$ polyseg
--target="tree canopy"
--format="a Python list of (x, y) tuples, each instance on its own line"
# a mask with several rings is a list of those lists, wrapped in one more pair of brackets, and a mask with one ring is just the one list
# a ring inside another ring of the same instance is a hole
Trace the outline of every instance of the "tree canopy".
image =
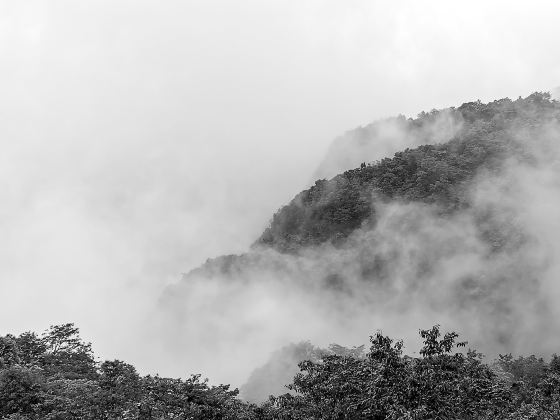
[[(449, 110), (456, 119), (462, 122), (460, 129), (450, 138), (439, 144), (429, 144), (398, 152), (391, 158), (385, 158), (379, 161), (366, 163), (340, 174), (329, 180), (321, 179), (308, 189), (300, 193), (288, 204), (280, 209), (273, 217), (269, 226), (256, 242), (256, 246), (270, 246), (284, 252), (297, 252), (301, 247), (318, 244), (328, 241), (339, 243), (365, 223), (375, 224), (375, 202), (380, 201), (398, 200), (436, 204), (445, 212), (452, 212), (469, 206), (468, 186), (481, 170), (498, 172), (509, 157), (529, 163), (535, 158), (532, 154), (537, 139), (545, 137), (551, 124), (560, 124), (560, 103), (551, 99), (550, 94), (537, 92), (523, 99), (513, 101), (507, 98), (484, 104), (479, 101), (467, 103)], [(438, 111), (420, 114), (417, 119), (411, 119), (405, 127), (413, 133), (416, 127), (426, 124)]]
[(405, 355), (402, 341), (396, 341), (379, 331), (370, 337), (370, 350), (364, 354), (362, 348), (346, 349), (335, 344), (326, 352), (311, 351), (312, 360), (299, 362), (299, 371), (288, 386), (284, 394), (273, 396), (260, 405), (248, 403), (238, 398), (238, 391), (227, 385), (212, 386), (199, 375), (178, 379), (139, 375), (134, 366), (119, 360), (96, 362), (90, 344), (82, 341), (77, 328), (72, 323), (52, 327), (40, 336), (33, 333), (0, 336), (0, 420), (109, 419), (245, 419), (250, 420), (325, 419), (557, 419), (560, 415), (560, 358), (555, 354), (549, 362), (534, 356), (514, 358), (511, 354), (501, 355), (494, 363), (486, 364), (481, 354), (466, 348), (466, 343), (457, 341), (458, 336), (455, 332), (442, 333), (438, 325), (420, 332), (423, 342), (418, 358)]

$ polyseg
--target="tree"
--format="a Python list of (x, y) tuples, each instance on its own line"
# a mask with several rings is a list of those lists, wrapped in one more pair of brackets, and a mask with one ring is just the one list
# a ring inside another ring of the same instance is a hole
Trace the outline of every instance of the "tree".
[(41, 342), (45, 349), (42, 359), (42, 367), (46, 370), (48, 375), (57, 374), (68, 379), (77, 378), (85, 378), (92, 379), (96, 377), (96, 365), (90, 343), (83, 342), (79, 335), (79, 329), (75, 327), (71, 322), (67, 324), (52, 326), (45, 332), (41, 338)]
[(98, 382), (103, 403), (103, 407), (104, 411), (109, 418), (122, 418), (126, 413), (130, 413), (135, 411), (140, 403), (142, 390), (140, 377), (133, 366), (118, 360), (106, 361), (100, 365), (100, 373)]
[(15, 365), (0, 370), (0, 415), (5, 416), (13, 414), (32, 414), (36, 412), (39, 406), (43, 401), (42, 395), (43, 387), (43, 381), (38, 371), (34, 369), (30, 369)]

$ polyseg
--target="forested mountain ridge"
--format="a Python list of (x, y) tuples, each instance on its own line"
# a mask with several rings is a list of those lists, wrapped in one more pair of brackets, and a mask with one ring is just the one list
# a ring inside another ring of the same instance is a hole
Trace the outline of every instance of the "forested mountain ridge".
[[(328, 180), (319, 180), (310, 188), (300, 193), (287, 205), (283, 207), (274, 215), (270, 224), (255, 244), (269, 246), (281, 251), (292, 252), (309, 245), (315, 245), (328, 241), (339, 242), (365, 223), (375, 223), (375, 202), (397, 200), (407, 202), (414, 201), (433, 204), (448, 212), (469, 205), (469, 198), (466, 192), (469, 184), (481, 170), (499, 171), (508, 157), (530, 163), (532, 138), (539, 137), (549, 124), (560, 121), (560, 103), (554, 100), (546, 93), (534, 93), (526, 98), (513, 101), (507, 98), (484, 104), (479, 101), (466, 103), (455, 109), (444, 110), (456, 121), (462, 121), (461, 126), (449, 141), (439, 144), (424, 145), (396, 153), (393, 158), (385, 158), (377, 162), (363, 162), (360, 168), (351, 169)], [(404, 123), (409, 131), (437, 117), (439, 110), (420, 114), (418, 118)]]

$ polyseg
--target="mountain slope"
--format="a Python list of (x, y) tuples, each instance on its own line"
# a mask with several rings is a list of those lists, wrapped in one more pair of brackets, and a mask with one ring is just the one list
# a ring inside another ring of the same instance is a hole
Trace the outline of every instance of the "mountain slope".
[(416, 119), (408, 118), (402, 115), (395, 117), (379, 120), (365, 126), (348, 131), (333, 141), (326, 155), (315, 172), (314, 179), (328, 179), (349, 169), (359, 167), (362, 162), (373, 162), (391, 155), (397, 152), (422, 145), (442, 143), (449, 141), (459, 131), (463, 124), (463, 115), (454, 108), (448, 108), (441, 110), (433, 110), (427, 113), (423, 111)]
[[(438, 323), (469, 336), (473, 345), (490, 355), (507, 352), (550, 354), (558, 351), (556, 338), (560, 332), (560, 289), (556, 283), (560, 272), (560, 223), (557, 215), (560, 193), (560, 105), (547, 94), (535, 93), (524, 99), (468, 103), (446, 113), (462, 123), (446, 143), (424, 145), (398, 152), (391, 158), (363, 164), (327, 180), (319, 180), (276, 213), (269, 226), (251, 249), (241, 255), (228, 255), (212, 259), (185, 275), (181, 281), (169, 287), (161, 299), (166, 326), (170, 331), (170, 348), (193, 346), (192, 337), (196, 337), (195, 349), (214, 349), (218, 361), (233, 354), (245, 360), (219, 368), (234, 371), (238, 377), (266, 362), (267, 355), (288, 343), (307, 340), (324, 347), (324, 338), (346, 345), (361, 344), (360, 338), (379, 327), (400, 338), (414, 337), (422, 325)], [(249, 384), (244, 389), (260, 388)]]
[[(466, 190), (479, 171), (499, 171), (507, 158), (515, 158), (527, 162), (532, 160), (533, 139), (542, 137), (549, 124), (560, 121), (560, 103), (551, 100), (548, 94), (536, 93), (526, 98), (514, 101), (504, 99), (485, 104), (479, 102), (465, 103), (455, 110), (446, 110), (457, 121), (463, 121), (462, 126), (447, 143), (426, 145), (396, 153), (393, 158), (386, 158), (374, 163), (362, 164), (360, 168), (349, 170), (329, 180), (319, 180), (311, 188), (300, 193), (287, 205), (280, 209), (273, 217), (270, 225), (255, 244), (269, 246), (282, 251), (294, 251), (304, 246), (315, 245), (328, 241), (340, 241), (365, 223), (375, 223), (374, 202), (391, 200), (418, 201), (429, 204), (436, 204), (448, 212), (469, 205)], [(409, 126), (423, 126), (423, 120), (431, 118), (430, 114), (423, 114), (416, 120), (409, 120)]]

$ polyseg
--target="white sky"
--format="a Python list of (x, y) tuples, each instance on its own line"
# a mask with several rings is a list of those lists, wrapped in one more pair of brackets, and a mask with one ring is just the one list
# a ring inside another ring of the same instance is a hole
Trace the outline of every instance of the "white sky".
[(0, 2), (0, 317), (0, 333), (42, 330), (52, 323), (75, 321), (102, 357), (123, 357), (146, 369), (155, 369), (152, 359), (138, 350), (135, 324), (155, 301), (162, 287), (211, 256), (244, 251), (264, 227), (275, 210), (311, 182), (311, 176), (333, 138), (344, 131), (382, 117), (456, 105), (479, 98), (486, 101), (560, 86), (560, 55), (558, 51), (560, 4), (554, 1), (469, 1), (244, 1), (5, 1)]

